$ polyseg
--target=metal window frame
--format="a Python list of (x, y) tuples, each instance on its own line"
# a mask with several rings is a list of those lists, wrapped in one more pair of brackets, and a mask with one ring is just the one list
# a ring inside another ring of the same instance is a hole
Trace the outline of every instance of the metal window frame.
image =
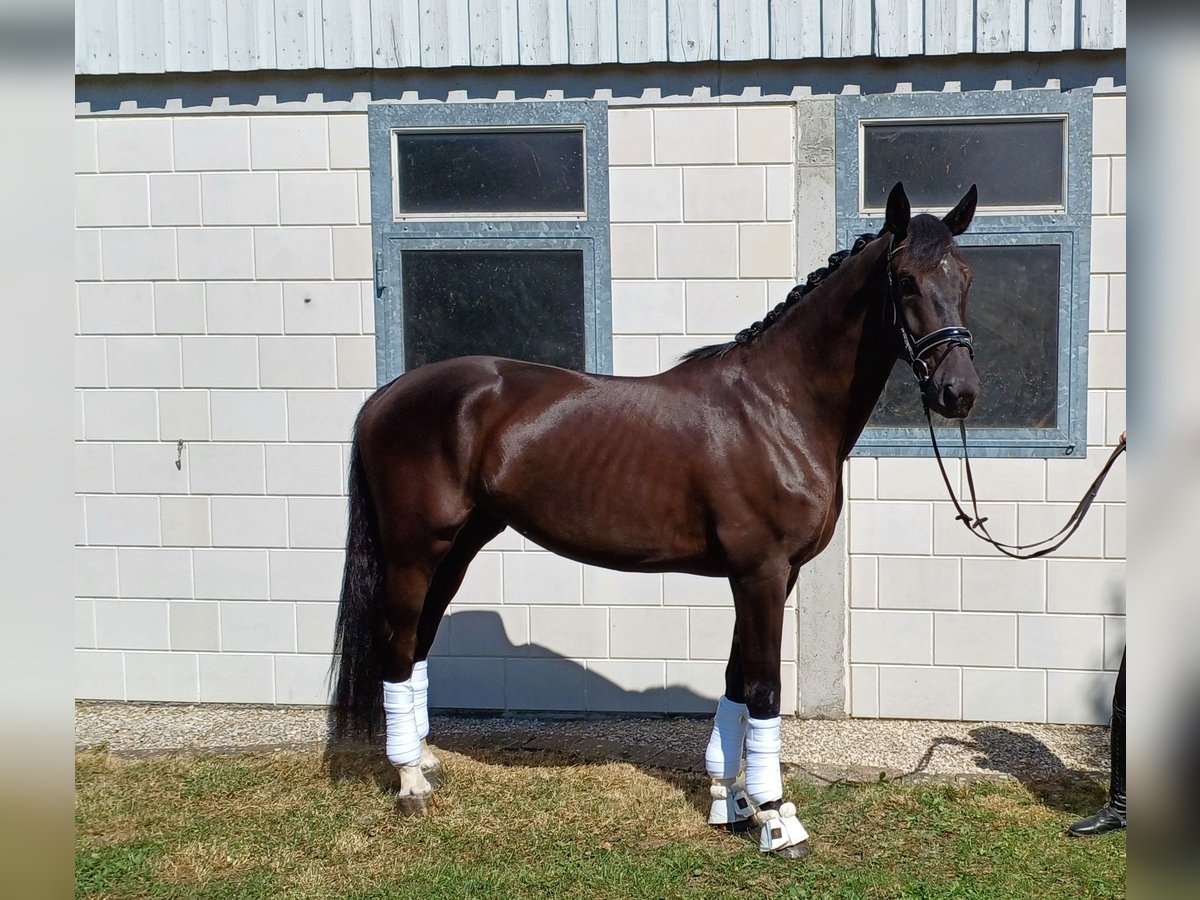
[[(1066, 160), (1066, 208), (979, 209), (969, 231), (959, 239), (963, 246), (1054, 242), (1061, 247), (1058, 321), (1059, 353), (1057, 424), (1051, 428), (968, 428), (968, 442), (972, 456), (1055, 458), (1087, 455), (1087, 364), (1090, 278), (1092, 103), (1090, 87), (1065, 92), (1049, 89), (955, 93), (921, 93), (874, 95), (840, 95), (835, 100), (837, 234), (846, 247), (860, 233), (879, 230), (883, 223), (883, 211), (861, 209), (862, 126), (879, 121), (910, 121), (1065, 118), (1067, 123)], [(852, 453), (857, 456), (886, 457), (932, 457), (927, 427), (866, 428)], [(961, 456), (957, 427), (949, 424), (936, 429), (945, 456)]]
[[(400, 253), (406, 250), (521, 250), (578, 249), (585, 253), (584, 284), (585, 368), (592, 373), (612, 373), (611, 277), (608, 190), (608, 104), (603, 101), (498, 101), (438, 103), (369, 103), (368, 122), (373, 257), (375, 264), (376, 353), (377, 382), (383, 385), (406, 371)], [(584, 137), (585, 210), (583, 215), (533, 213), (460, 215), (396, 216), (392, 134), (399, 131), (505, 131), (542, 128), (547, 130), (582, 129)]]

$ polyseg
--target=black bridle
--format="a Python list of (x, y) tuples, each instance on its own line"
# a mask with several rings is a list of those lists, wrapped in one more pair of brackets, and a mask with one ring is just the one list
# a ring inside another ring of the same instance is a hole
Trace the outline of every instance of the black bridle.
[[(889, 249), (887, 270), (888, 290), (894, 322), (898, 328), (902, 344), (911, 368), (921, 390), (922, 400), (927, 413), (929, 408), (927, 392), (934, 375), (953, 349), (962, 346), (974, 360), (973, 338), (970, 330), (961, 326), (949, 326), (937, 329), (918, 339), (914, 338), (903, 310), (901, 294), (897, 286), (892, 271), (891, 262), (907, 245), (902, 241), (898, 246)], [(943, 345), (947, 347), (931, 368), (922, 358), (932, 349)]]
[[(934, 374), (952, 351), (957, 347), (965, 347), (973, 361), (974, 352), (971, 332), (966, 327), (952, 326), (940, 328), (916, 340), (905, 317), (901, 297), (893, 276), (891, 261), (905, 246), (904, 242), (888, 251), (887, 282), (889, 302), (905, 353), (918, 385), (933, 449), (948, 494), (957, 512), (956, 519), (962, 522), (971, 534), (992, 546), (1006, 556), (1017, 559), (1030, 559), (1048, 555), (1066, 543), (1078, 529), (1094, 501), (1107, 475), (1126, 446), (1124, 435), (1062, 528), (1047, 538), (1027, 544), (1012, 544), (996, 540), (986, 529), (987, 517), (980, 515), (967, 446), (967, 439), (964, 419), (957, 419), (970, 498), (972, 513), (968, 513), (963, 507), (951, 486), (932, 422), (929, 393)], [(930, 368), (922, 357), (931, 350), (942, 345), (947, 347)]]

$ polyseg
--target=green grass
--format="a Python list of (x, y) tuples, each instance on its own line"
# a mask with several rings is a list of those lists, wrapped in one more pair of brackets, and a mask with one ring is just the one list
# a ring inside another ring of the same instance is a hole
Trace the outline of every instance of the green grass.
[(1049, 785), (1033, 790), (1013, 784), (948, 785), (887, 783), (825, 787), (792, 782), (788, 788), (812, 837), (813, 855), (800, 863), (762, 856), (750, 838), (720, 834), (704, 824), (708, 800), (705, 778), (614, 763), (584, 765), (550, 755), (443, 754), (448, 774), (435, 815), (415, 821), (394, 815), (390, 769), (376, 757), (347, 754), (325, 761), (317, 754), (176, 756), (134, 761), (83, 752), (76, 763), (76, 893), (78, 897), (229, 898), (643, 898), (761, 896), (784, 898), (903, 898), (1124, 897), (1125, 839), (1123, 832), (1092, 840), (1069, 840), (1062, 833), (1077, 812), (1090, 812), (1103, 798), (1097, 785)]

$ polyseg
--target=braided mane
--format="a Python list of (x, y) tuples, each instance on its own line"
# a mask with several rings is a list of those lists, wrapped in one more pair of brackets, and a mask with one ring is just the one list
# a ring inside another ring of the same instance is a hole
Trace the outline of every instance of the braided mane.
[(818, 269), (808, 275), (804, 283), (797, 285), (788, 293), (787, 297), (766, 314), (764, 318), (739, 331), (731, 342), (703, 346), (692, 350), (680, 356), (680, 362), (696, 359), (721, 358), (737, 346), (752, 343), (768, 328), (781, 318), (784, 313), (820, 284), (848, 258), (861, 252), (878, 235), (866, 233), (859, 236), (850, 250), (838, 251), (829, 257), (827, 266)]

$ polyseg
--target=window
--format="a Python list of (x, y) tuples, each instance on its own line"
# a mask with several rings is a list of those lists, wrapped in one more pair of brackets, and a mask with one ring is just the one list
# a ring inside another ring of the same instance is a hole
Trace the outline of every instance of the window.
[[(973, 455), (1051, 457), (1086, 453), (1086, 384), (1091, 192), (1091, 91), (1084, 89), (1063, 93), (1047, 90), (950, 94), (901, 94), (836, 98), (838, 234), (846, 245), (859, 233), (881, 228), (887, 194), (896, 181), (903, 181), (915, 212), (948, 212), (973, 182), (979, 185), (980, 203), (970, 229), (957, 240), (975, 272), (966, 321), (973, 332), (982, 393), (968, 421), (968, 439)], [(907, 364), (899, 362), (854, 453), (861, 455), (931, 456), (926, 423), (914, 380)], [(947, 449), (956, 445), (956, 427), (938, 429)]]
[(562, 130), (522, 130), (485, 132), (462, 130), (443, 132), (400, 130), (395, 132), (396, 213), (401, 216), (461, 214), (469, 216), (495, 214), (531, 215), (536, 213), (586, 215), (585, 198), (584, 136), (581, 127)]
[(380, 384), (425, 363), (471, 354), (504, 356), (594, 372), (612, 371), (607, 166), (607, 105), (601, 101), (516, 103), (377, 104), (369, 107), (373, 241), (376, 265), (377, 374)]

